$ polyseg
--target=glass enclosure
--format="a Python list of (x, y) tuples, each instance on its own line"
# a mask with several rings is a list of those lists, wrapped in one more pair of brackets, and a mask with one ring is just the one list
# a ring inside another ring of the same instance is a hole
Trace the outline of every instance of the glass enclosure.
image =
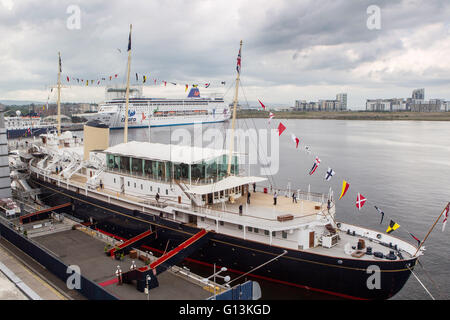
[[(174, 163), (167, 161), (161, 161), (149, 160), (111, 154), (106, 154), (107, 170), (135, 176), (145, 177), (149, 179), (158, 180), (169, 181), (173, 178), (194, 184), (201, 183), (208, 183), (215, 182), (224, 178), (227, 174), (228, 165), (227, 164), (228, 156), (224, 155), (215, 159), (208, 161), (204, 161), (191, 165), (183, 163)], [(232, 156), (231, 174), (235, 175), (239, 173), (238, 156)]]

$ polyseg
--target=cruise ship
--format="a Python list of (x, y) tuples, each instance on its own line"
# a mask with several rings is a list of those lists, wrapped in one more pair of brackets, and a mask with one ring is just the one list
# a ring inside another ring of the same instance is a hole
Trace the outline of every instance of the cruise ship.
[[(202, 97), (198, 88), (192, 88), (186, 99), (147, 98), (142, 96), (142, 87), (135, 86), (130, 88), (129, 94), (128, 123), (128, 128), (145, 128), (149, 126), (154, 127), (185, 125), (197, 123), (217, 123), (227, 121), (230, 117), (230, 108), (224, 101), (223, 97), (218, 97), (214, 95), (211, 97)], [(99, 105), (99, 109), (97, 113), (88, 113), (81, 115), (88, 120), (97, 120), (109, 126), (110, 129), (119, 129), (124, 128), (126, 103), (126, 88), (116, 87), (106, 87), (106, 101)]]

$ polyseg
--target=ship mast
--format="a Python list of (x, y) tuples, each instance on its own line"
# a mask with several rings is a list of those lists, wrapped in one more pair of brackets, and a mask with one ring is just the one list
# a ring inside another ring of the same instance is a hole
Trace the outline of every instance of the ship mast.
[(131, 53), (131, 42), (132, 24), (130, 24), (130, 29), (128, 47), (128, 57), (127, 76), (126, 97), (125, 121), (124, 126), (124, 143), (128, 143), (128, 118), (129, 98), (129, 93), (130, 73)]
[(59, 51), (58, 54), (59, 60), (58, 65), (58, 71), (57, 90), (57, 133), (59, 137), (61, 133), (61, 112), (60, 107), (61, 87), (61, 71), (62, 73), (61, 66), (61, 56)]
[(233, 104), (233, 109), (232, 128), (231, 135), (230, 148), (229, 155), (227, 172), (227, 176), (231, 176), (231, 167), (232, 157), (234, 145), (234, 133), (235, 129), (236, 111), (238, 99), (238, 92), (240, 77), (240, 58), (242, 46), (243, 43), (241, 39), (240, 43), (240, 47), (238, 60), (237, 73), (235, 89), (235, 94)]

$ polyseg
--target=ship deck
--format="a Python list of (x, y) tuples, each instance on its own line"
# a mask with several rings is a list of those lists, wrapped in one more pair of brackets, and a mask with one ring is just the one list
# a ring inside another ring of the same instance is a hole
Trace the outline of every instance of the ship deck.
[[(340, 239), (334, 247), (328, 248), (320, 246), (306, 250), (308, 252), (340, 258), (349, 259), (363, 260), (382, 261), (387, 261), (387, 258), (378, 258), (373, 255), (369, 255), (365, 254), (360, 257), (354, 257), (350, 254), (347, 254), (345, 248), (346, 244), (349, 243), (351, 247), (357, 248), (357, 246), (359, 239), (363, 239), (365, 243), (366, 248), (362, 249), (361, 251), (365, 252), (367, 247), (371, 247), (373, 252), (380, 252), (387, 256), (392, 249), (395, 253), (395, 250), (378, 242), (376, 242), (371, 239), (365, 237), (349, 235), (345, 232), (339, 231), (339, 235)], [(403, 250), (400, 251), (404, 259), (409, 259), (413, 257), (410, 254)], [(353, 248), (352, 251), (356, 251)]]
[[(327, 215), (326, 205), (317, 199), (313, 200), (298, 199), (297, 202), (293, 202), (291, 197), (280, 195), (277, 198), (277, 205), (274, 205), (273, 194), (261, 192), (251, 192), (250, 204), (247, 204), (247, 196), (245, 195), (234, 199), (233, 204), (229, 201), (201, 207), (191, 208), (187, 205), (184, 205), (184, 209), (201, 214), (201, 215), (224, 219), (231, 221), (238, 219), (241, 223), (252, 226), (270, 229), (288, 229), (303, 223), (309, 223), (316, 220), (318, 215)], [(113, 197), (138, 204), (164, 206), (171, 206), (181, 208), (177, 201), (162, 197), (158, 203), (153, 196), (135, 196), (118, 192), (105, 188), (101, 189), (97, 187), (97, 191), (107, 196)], [(75, 174), (70, 178), (70, 182), (83, 188), (88, 180), (85, 176), (79, 174)], [(294, 219), (281, 222), (276, 217), (284, 215), (292, 215)], [(242, 205), (242, 215), (239, 214), (239, 206)], [(50, 175), (57, 179), (60, 177), (55, 174)]]

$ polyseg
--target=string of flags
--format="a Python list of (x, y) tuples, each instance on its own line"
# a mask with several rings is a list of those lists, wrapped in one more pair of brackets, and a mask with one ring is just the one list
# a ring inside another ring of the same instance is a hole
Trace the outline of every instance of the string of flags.
[[(370, 202), (367, 198), (358, 192), (355, 203), (356, 208), (360, 211), (365, 205), (365, 204)], [(385, 232), (389, 234), (400, 228), (400, 224), (390, 218), (389, 224)], [(343, 178), (341, 193), (339, 199), (340, 200), (346, 195), (350, 187), (350, 183)], [(320, 158), (316, 156), (312, 167), (309, 172), (309, 175), (313, 175), (317, 170), (321, 162)], [(444, 218), (442, 226), (442, 231), (444, 231), (447, 223), (448, 218), (448, 214), (450, 210), (450, 202), (444, 210)], [(329, 166), (324, 178), (326, 181), (330, 181), (332, 177), (337, 173), (331, 168)], [(288, 128), (280, 121), (277, 128), (278, 134), (280, 137)], [(291, 139), (295, 144), (295, 148), (298, 149), (301, 140), (292, 133), (291, 134)], [(377, 205), (373, 205), (377, 212), (377, 213), (381, 215), (380, 225), (382, 225), (385, 214)], [(418, 242), (419, 247), (422, 241), (404, 228), (409, 234), (412, 238)], [(311, 154), (311, 147), (306, 144), (303, 150), (308, 154)], [(274, 113), (269, 112), (268, 122), (269, 124), (274, 117)], [(262, 109), (266, 111), (266, 105), (258, 99)]]
[[(144, 74), (136, 73), (135, 74), (136, 83), (140, 83), (150, 85), (163, 85), (166, 87), (168, 83), (174, 86), (179, 85), (185, 87), (185, 91), (187, 91), (190, 85), (193, 88), (202, 87), (207, 88), (211, 87), (212, 82), (207, 82), (191, 84), (182, 83), (164, 80), (153, 78), (151, 82), (148, 82), (148, 75)], [(88, 79), (66, 75), (65, 78), (67, 83), (85, 86), (102, 85), (106, 82), (110, 82), (119, 77), (119, 74), (111, 74), (113, 75), (95, 77), (95, 79)], [(220, 81), (221, 82), (214, 85), (216, 86), (225, 86), (227, 81)]]

